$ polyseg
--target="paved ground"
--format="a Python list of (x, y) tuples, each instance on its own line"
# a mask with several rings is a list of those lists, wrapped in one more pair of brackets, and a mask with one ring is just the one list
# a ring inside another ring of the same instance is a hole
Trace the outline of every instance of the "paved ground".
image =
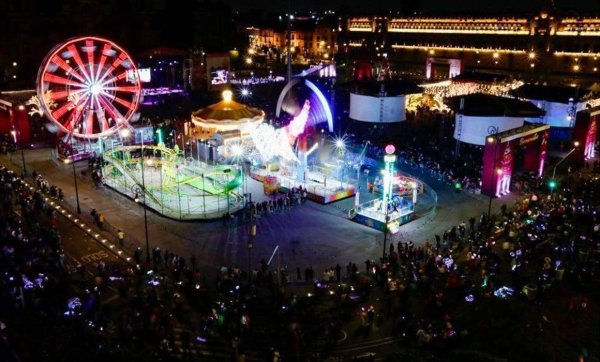
[[(378, 259), (382, 252), (383, 233), (347, 220), (347, 210), (353, 205), (354, 199), (350, 198), (330, 205), (322, 205), (311, 202), (256, 219), (257, 231), (251, 258), (253, 267), (262, 259), (269, 260), (275, 247), (279, 245), (279, 251), (272, 261), (287, 267), (292, 275), (298, 266), (303, 270), (311, 264), (318, 274), (339, 262), (343, 267), (350, 261), (360, 264), (367, 259)], [(222, 221), (200, 222), (181, 222), (168, 219), (148, 211), (149, 248), (158, 247), (186, 257), (196, 255), (199, 267), (204, 267), (207, 271), (221, 265), (238, 265), (243, 268), (248, 267), (249, 255), (247, 247), (248, 235), (248, 224), (237, 218), (225, 226)], [(76, 163), (80, 203), (82, 212), (81, 219), (91, 223), (90, 210), (94, 208), (105, 215), (106, 222), (103, 234), (111, 243), (116, 243), (116, 229), (122, 229), (125, 233), (125, 252), (130, 256), (136, 246), (145, 247), (143, 209), (131, 200), (105, 187), (95, 188), (87, 171), (83, 176), (82, 172), (87, 170), (87, 161)], [(437, 191), (438, 203), (435, 216), (429, 221), (419, 220), (405, 225), (392, 239), (412, 240), (418, 244), (469, 218), (487, 212), (488, 204), (487, 197), (454, 192), (453, 188), (423, 176), (423, 180)], [(64, 206), (74, 212), (76, 203), (72, 170), (70, 165), (65, 165), (54, 160), (50, 149), (27, 150), (25, 155), (28, 171), (37, 170), (49, 182), (63, 189), (66, 196)], [(16, 169), (20, 168), (20, 159), (4, 155), (0, 157), (2, 163)], [(261, 184), (250, 181), (248, 187), (256, 201), (262, 191)], [(493, 209), (497, 210), (503, 202), (509, 204), (518, 196), (513, 195), (501, 202), (494, 200)]]

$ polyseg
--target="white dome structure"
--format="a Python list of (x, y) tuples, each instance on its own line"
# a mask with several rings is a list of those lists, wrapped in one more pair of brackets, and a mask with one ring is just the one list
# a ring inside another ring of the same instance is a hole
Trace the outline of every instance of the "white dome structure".
[(459, 141), (471, 144), (483, 146), (488, 135), (509, 130), (523, 126), (526, 119), (536, 119), (539, 121), (544, 112), (529, 102), (520, 101), (515, 99), (482, 94), (479, 93), (452, 98), (448, 101), (456, 113), (456, 117), (454, 133), (454, 138)]

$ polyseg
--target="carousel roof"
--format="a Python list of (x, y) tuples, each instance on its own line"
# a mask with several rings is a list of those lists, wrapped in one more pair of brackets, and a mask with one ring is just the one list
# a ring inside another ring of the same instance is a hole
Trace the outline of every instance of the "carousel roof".
[(233, 121), (245, 119), (260, 118), (264, 118), (264, 112), (260, 109), (249, 107), (243, 104), (238, 103), (234, 101), (226, 101), (222, 101), (207, 107), (196, 111), (192, 113), (193, 117), (204, 120), (223, 121)]
[(219, 127), (234, 126), (250, 123), (259, 123), (263, 121), (265, 113), (261, 109), (250, 107), (234, 101), (230, 97), (226, 97), (223, 101), (217, 103), (196, 111), (192, 113), (192, 121), (197, 125), (207, 127)]

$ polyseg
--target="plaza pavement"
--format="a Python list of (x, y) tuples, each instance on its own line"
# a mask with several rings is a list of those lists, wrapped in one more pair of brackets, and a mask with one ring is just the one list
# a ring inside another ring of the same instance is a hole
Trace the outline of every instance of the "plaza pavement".
[[(325, 269), (335, 266), (337, 262), (343, 267), (351, 261), (360, 267), (366, 259), (378, 259), (382, 253), (383, 233), (348, 220), (347, 211), (354, 204), (354, 197), (327, 205), (321, 205), (309, 201), (286, 210), (267, 215), (256, 219), (257, 231), (251, 256), (253, 267), (258, 267), (260, 259), (269, 260), (275, 247), (280, 246), (271, 265), (287, 266), (291, 279), (295, 279), (296, 268), (303, 270), (310, 265), (314, 268), (318, 278)], [(221, 265), (237, 265), (243, 269), (248, 268), (249, 256), (247, 245), (249, 235), (248, 224), (237, 218), (225, 225), (222, 220), (210, 221), (182, 222), (165, 218), (149, 210), (148, 215), (149, 248), (166, 249), (189, 260), (190, 255), (196, 255), (198, 267), (210, 273)], [(131, 255), (138, 245), (145, 252), (144, 222), (142, 206), (106, 187), (95, 188), (85, 161), (76, 163), (82, 221), (91, 223), (92, 219), (89, 213), (93, 207), (106, 216), (104, 231), (99, 231), (111, 242), (118, 245), (116, 234), (118, 228), (125, 232), (125, 253)], [(437, 191), (438, 203), (433, 218), (414, 221), (401, 227), (400, 232), (387, 240), (413, 240), (417, 245), (428, 239), (432, 241), (435, 233), (440, 234), (463, 221), (468, 224), (469, 217), (487, 213), (488, 197), (455, 192), (453, 188), (423, 175), (415, 174)], [(64, 206), (75, 214), (76, 206), (72, 167), (55, 160), (52, 149), (34, 149), (25, 151), (28, 174), (35, 169), (51, 184), (63, 189), (65, 196)], [(260, 201), (266, 198), (262, 191), (262, 184), (253, 180), (248, 181), (248, 191), (252, 193), (253, 201)], [(2, 164), (20, 172), (20, 156), (0, 155)], [(509, 205), (518, 199), (520, 195), (513, 194), (493, 202), (493, 212), (497, 212), (503, 202)]]

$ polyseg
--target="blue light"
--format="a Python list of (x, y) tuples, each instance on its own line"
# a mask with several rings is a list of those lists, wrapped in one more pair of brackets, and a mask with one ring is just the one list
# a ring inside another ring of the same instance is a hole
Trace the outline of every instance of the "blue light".
[(315, 84), (306, 79), (304, 81), (307, 86), (313, 91), (319, 100), (325, 111), (328, 124), (329, 132), (333, 132), (334, 131), (333, 124), (333, 119), (331, 110), (329, 105), (324, 95), (323, 94)]

